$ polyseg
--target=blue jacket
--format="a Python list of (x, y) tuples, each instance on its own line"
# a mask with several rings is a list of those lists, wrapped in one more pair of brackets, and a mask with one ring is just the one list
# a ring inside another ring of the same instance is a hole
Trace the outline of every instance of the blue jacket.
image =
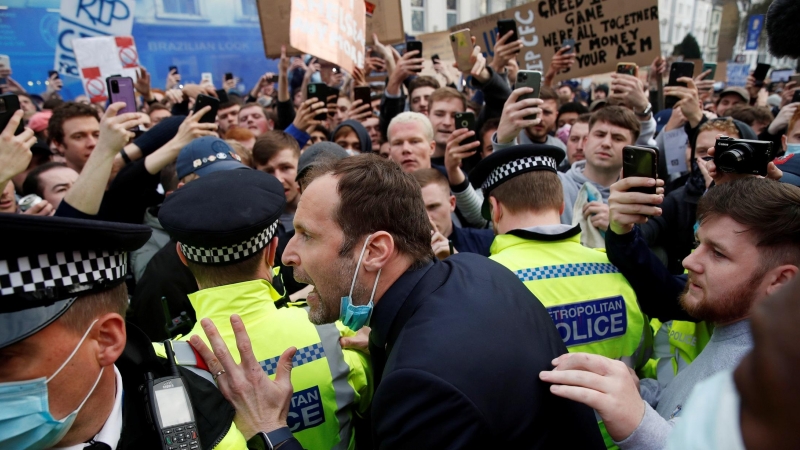
[(490, 229), (478, 229), (453, 227), (453, 231), (449, 237), (453, 244), (453, 247), (459, 252), (476, 253), (486, 257), (490, 256), (490, 248), (495, 237), (494, 231)]
[(617, 235), (609, 228), (605, 235), (606, 251), (610, 262), (614, 264), (625, 277), (634, 289), (642, 311), (651, 318), (655, 318), (663, 322), (674, 320), (698, 322), (680, 306), (679, 299), (686, 285), (687, 279), (686, 274), (672, 275), (667, 268), (650, 249), (642, 236), (637, 225), (633, 231), (624, 235)]
[(434, 261), (417, 270), (409, 270), (398, 279), (377, 302), (371, 321), (370, 349), (377, 389), (373, 398), (372, 418), (375, 449), (407, 449), (522, 448), (531, 449), (570, 448), (582, 449), (605, 448), (593, 411), (589, 407), (551, 394), (547, 384), (539, 380), (539, 371), (552, 369), (551, 360), (567, 351), (546, 309), (511, 271), (497, 263), (475, 254), (461, 253), (441, 261)]

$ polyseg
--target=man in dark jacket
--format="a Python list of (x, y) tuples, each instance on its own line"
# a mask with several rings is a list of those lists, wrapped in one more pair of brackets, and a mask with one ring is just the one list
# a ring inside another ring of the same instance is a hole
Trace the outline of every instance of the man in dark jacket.
[(347, 158), (316, 168), (295, 215), (295, 235), (284, 252), (283, 263), (293, 266), (296, 279), (316, 286), (308, 297), (310, 321), (319, 324), (340, 320), (354, 331), (369, 323), (372, 327), (369, 343), (377, 388), (373, 401), (372, 418), (375, 446), (382, 449), (431, 448), (605, 448), (592, 411), (569, 401), (562, 401), (550, 393), (548, 385), (537, 380), (539, 372), (548, 368), (551, 360), (567, 351), (545, 308), (509, 270), (478, 255), (458, 254), (441, 263), (434, 259), (430, 245), (430, 225), (416, 181), (396, 165), (377, 156), (369, 155)]

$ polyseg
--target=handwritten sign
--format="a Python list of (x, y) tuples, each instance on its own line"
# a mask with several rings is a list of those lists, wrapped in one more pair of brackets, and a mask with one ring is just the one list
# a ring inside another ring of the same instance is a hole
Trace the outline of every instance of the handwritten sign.
[(643, 66), (649, 65), (660, 53), (660, 43), (658, 13), (658, 0), (561, 0), (539, 0), (452, 27), (451, 32), (468, 27), (490, 61), (492, 56), (497, 32), (496, 22), (500, 19), (514, 19), (517, 24), (517, 34), (524, 46), (518, 57), (519, 69), (545, 71), (554, 55), (567, 39), (575, 40), (576, 63), (571, 69), (556, 76), (556, 81), (615, 71), (617, 62), (631, 62)]
[(137, 50), (132, 36), (106, 36), (78, 39), (73, 40), (73, 49), (84, 89), (91, 102), (101, 102), (107, 100), (107, 96), (105, 79), (112, 75), (120, 75), (130, 77), (135, 81), (137, 77), (136, 70), (139, 66)]
[(114, 36), (131, 35), (133, 23), (136, 0), (62, 0), (61, 5), (54, 67), (61, 75), (78, 77), (80, 74), (73, 47), (73, 39), (103, 36)]
[(351, 73), (355, 67), (363, 67), (365, 55), (365, 28), (366, 14), (365, 5), (362, 0), (329, 0), (324, 3), (320, 0), (293, 0), (291, 9), (290, 42), (293, 47), (340, 66)]
[[(303, 54), (302, 50), (295, 48), (290, 42), (290, 30), (292, 5), (296, 0), (256, 0), (258, 9), (264, 47), (267, 58), (279, 58), (281, 51), (281, 46), (286, 45), (288, 55), (294, 55)], [(364, 4), (364, 16), (366, 20), (364, 32), (365, 42), (371, 45), (373, 40), (372, 36), (375, 32), (382, 44), (390, 44), (404, 41), (405, 36), (403, 27), (402, 12), (400, 0), (372, 0), (368, 2), (359, 2)], [(303, 3), (310, 3), (315, 4), (324, 3), (320, 0), (304, 0)], [(335, 0), (332, 4), (338, 4)]]

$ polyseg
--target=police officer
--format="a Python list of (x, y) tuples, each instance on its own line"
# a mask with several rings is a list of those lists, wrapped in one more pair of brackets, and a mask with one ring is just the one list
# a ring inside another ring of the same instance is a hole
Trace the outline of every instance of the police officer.
[[(127, 253), (142, 247), (152, 232), (147, 226), (54, 217), (1, 214), (0, 227), (7, 239), (0, 248), (0, 374), (0, 449), (39, 449), (57, 447), (105, 449), (127, 449), (160, 448), (161, 434), (148, 422), (144, 396), (138, 388), (145, 382), (145, 372), (152, 372), (158, 377), (170, 375), (162, 359), (157, 357), (147, 337), (134, 326), (126, 326), (124, 319), (128, 298), (124, 279), (129, 270)], [(232, 449), (244, 447), (245, 443), (240, 433), (230, 433), (234, 409), (211, 384), (181, 368), (179, 372), (189, 392), (194, 409), (202, 448)]]
[[(271, 284), (278, 240), (276, 236), (280, 216), (286, 204), (282, 185), (272, 176), (256, 170), (234, 170), (212, 173), (182, 187), (169, 196), (159, 211), (159, 222), (177, 243), (177, 253), (194, 275), (200, 290), (188, 296), (198, 318), (210, 318), (219, 328), (220, 334), (232, 353), (237, 344), (228, 317), (237, 313), (250, 331), (253, 351), (263, 370), (272, 377), (280, 356), (288, 346), (297, 347), (292, 378), (294, 390), (288, 421), (289, 428), (306, 449), (354, 448), (354, 436), (352, 428), (353, 413), (365, 413), (371, 400), (371, 374), (367, 355), (351, 350), (343, 350), (338, 342), (343, 332), (334, 325), (315, 326), (309, 321), (307, 310), (290, 304), (286, 307), (276, 304), (282, 297)], [(202, 367), (186, 341), (193, 333), (206, 340), (199, 322), (175, 349), (179, 363)], [(225, 377), (222, 370), (212, 377)]]
[[(470, 175), (473, 186), (482, 188), (485, 196), (482, 213), (485, 219), (492, 221), (497, 236), (492, 244), (490, 258), (509, 268), (546, 307), (569, 351), (592, 353), (623, 360), (632, 368), (645, 364), (652, 336), (631, 287), (603, 252), (581, 246), (580, 226), (562, 225), (559, 218), (564, 208), (563, 192), (556, 168), (564, 152), (556, 147), (544, 145), (520, 145), (493, 154), (481, 161)], [(607, 445), (614, 444), (602, 428)]]

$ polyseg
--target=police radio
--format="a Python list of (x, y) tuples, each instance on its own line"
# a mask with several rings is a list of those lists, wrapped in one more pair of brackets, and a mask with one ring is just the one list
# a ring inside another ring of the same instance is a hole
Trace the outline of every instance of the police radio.
[(160, 434), (162, 450), (200, 450), (200, 442), (190, 399), (183, 380), (178, 371), (175, 361), (171, 341), (165, 340), (164, 347), (170, 370), (170, 376), (156, 379), (151, 371), (146, 374), (146, 385), (147, 393), (146, 398), (149, 418), (154, 427)]

